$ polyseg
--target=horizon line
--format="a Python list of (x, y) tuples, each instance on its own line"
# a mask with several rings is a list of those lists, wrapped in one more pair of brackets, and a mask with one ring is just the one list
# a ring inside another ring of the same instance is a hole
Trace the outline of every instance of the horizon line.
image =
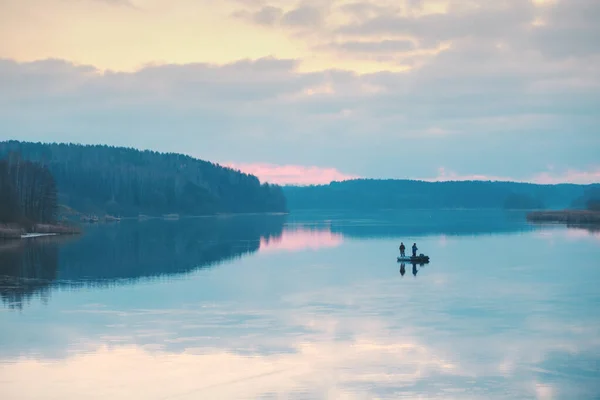
[[(500, 179), (485, 179), (483, 175), (478, 179), (467, 179), (453, 178), (445, 178), (442, 176), (435, 178), (401, 178), (349, 176), (348, 179), (334, 179), (328, 182), (300, 183), (281, 183), (273, 182), (268, 179), (262, 179), (255, 173), (246, 172), (230, 163), (213, 161), (186, 153), (174, 151), (157, 150), (150, 148), (143, 148), (139, 147), (98, 143), (34, 141), (27, 141), (16, 139), (1, 139), (0, 143), (10, 143), (48, 145), (69, 145), (87, 147), (104, 147), (131, 150), (141, 152), (156, 153), (162, 155), (174, 155), (191, 158), (193, 160), (205, 162), (238, 172), (242, 174), (253, 176), (259, 179), (260, 183), (278, 186), (283, 188), (290, 187), (299, 187), (297, 188), (327, 186), (346, 182), (363, 181), (397, 181), (427, 183), (458, 183), (462, 182), (495, 183), (506, 183), (525, 184), (541, 186), (576, 185), (577, 186), (589, 186), (600, 185), (600, 181), (596, 182), (578, 183), (565, 181), (544, 183), (528, 180), (504, 178)], [(305, 168), (328, 169), (324, 167), (310, 166), (299, 166)], [(285, 166), (281, 165), (272, 164), (278, 166)], [(476, 174), (471, 176), (476, 177)]]

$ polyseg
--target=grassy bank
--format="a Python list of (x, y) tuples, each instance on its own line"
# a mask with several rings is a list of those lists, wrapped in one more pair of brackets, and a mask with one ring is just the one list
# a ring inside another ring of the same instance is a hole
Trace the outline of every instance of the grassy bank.
[(57, 224), (35, 224), (34, 228), (32, 233), (54, 233), (62, 235), (80, 234), (82, 230), (78, 227), (73, 225)]
[(47, 234), (69, 235), (80, 234), (81, 230), (79, 227), (71, 225), (59, 224), (36, 224), (28, 228), (15, 224), (0, 224), (0, 239), (20, 239), (23, 235), (32, 233)]
[(19, 225), (9, 224), (0, 224), (0, 239), (20, 239), (22, 235), (26, 233), (25, 229)]
[(527, 216), (528, 221), (540, 223), (541, 222), (563, 223), (568, 224), (600, 224), (600, 211), (582, 210), (561, 210), (557, 211), (538, 211), (529, 213)]

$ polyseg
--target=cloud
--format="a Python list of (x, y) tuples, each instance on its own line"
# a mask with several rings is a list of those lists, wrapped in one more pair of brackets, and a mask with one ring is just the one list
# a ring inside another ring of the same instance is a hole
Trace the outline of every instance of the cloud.
[(380, 41), (347, 41), (331, 45), (341, 50), (366, 53), (389, 53), (406, 52), (415, 49), (415, 46), (413, 42), (409, 40), (384, 40)]
[(341, 181), (358, 178), (358, 176), (349, 175), (341, 172), (334, 168), (325, 168), (313, 166), (289, 165), (277, 165), (261, 163), (251, 164), (239, 164), (229, 163), (227, 166), (258, 177), (262, 182), (266, 182), (283, 185), (291, 184), (296, 185), (327, 184), (333, 181)]
[[(319, 169), (333, 168), (332, 179), (356, 176), (394, 178), (436, 177), (439, 165), (466, 177), (479, 177), (549, 180), (538, 175), (552, 162), (558, 171), (589, 171), (598, 164), (600, 115), (600, 54), (595, 43), (573, 40), (572, 50), (548, 38), (567, 36), (575, 25), (591, 33), (597, 5), (590, 1), (534, 3), (514, 0), (502, 1), (395, 2), (375, 0), (352, 3), (341, 1), (310, 2), (262, 1), (229, 2), (228, 17), (234, 10), (249, 23), (235, 23), (270, 39), (253, 41), (264, 55), (230, 62), (199, 62), (195, 63), (151, 62), (129, 72), (58, 60), (19, 62), (9, 59), (0, 61), (0, 138), (105, 143), (180, 152), (222, 163), (231, 162), (242, 165), (270, 165), (272, 171), (287, 166), (302, 166), (294, 177), (265, 172), (265, 179), (315, 183), (322, 181)], [(295, 49), (285, 57), (267, 54), (277, 52), (269, 40), (285, 40)], [(584, 182), (595, 178), (572, 175), (558, 178)], [(313, 167), (319, 171), (309, 176), (304, 169)]]
[(348, 71), (331, 70), (307, 73), (299, 71), (301, 61), (269, 57), (220, 65), (203, 63), (148, 65), (134, 72), (102, 71), (91, 66), (79, 65), (62, 60), (47, 60), (28, 63), (0, 59), (0, 139), (12, 139), (104, 143), (180, 152), (222, 163), (261, 164), (263, 178), (280, 182), (315, 183), (358, 176), (412, 178), (430, 175), (432, 166), (445, 165), (449, 170), (468, 171), (482, 175), (507, 176), (517, 179), (529, 178), (550, 163), (562, 170), (570, 168), (584, 170), (597, 161), (600, 139), (594, 132), (600, 117), (595, 113), (600, 96), (594, 85), (598, 82), (588, 65), (570, 64), (559, 68), (538, 63), (534, 57), (528, 63), (509, 62), (499, 54), (477, 63), (448, 52), (438, 56), (440, 62), (410, 72), (359, 74)]
[(571, 169), (564, 172), (548, 171), (535, 174), (527, 178), (513, 178), (505, 176), (498, 176), (478, 174), (466, 174), (462, 175), (452, 171), (448, 171), (445, 167), (440, 167), (438, 171), (438, 175), (434, 178), (423, 179), (426, 181), (495, 181), (528, 182), (543, 184), (560, 184), (564, 183), (585, 184), (589, 184), (600, 183), (600, 165), (587, 171), (573, 170)]
[(313, 28), (321, 25), (324, 20), (324, 15), (322, 10), (316, 7), (307, 5), (303, 5), (297, 8), (286, 11), (277, 6), (271, 5), (265, 5), (256, 10), (250, 10), (244, 9), (234, 12), (233, 16), (264, 26), (280, 26), (294, 28)]
[(338, 33), (351, 35), (374, 36), (383, 34), (402, 35), (408, 35), (421, 41), (429, 43), (473, 37), (482, 38), (488, 38), (501, 36), (512, 28), (518, 28), (530, 22), (535, 8), (531, 3), (518, 0), (511, 0), (500, 2), (484, 1), (468, 4), (461, 2), (450, 2), (447, 12), (435, 12), (417, 16), (413, 16), (406, 13), (384, 8), (370, 18), (365, 21), (343, 25), (336, 29)]
[[(350, 2), (330, 0), (322, 3), (320, 10), (304, 5), (296, 9), (287, 10), (285, 19), (297, 20), (302, 25), (311, 25), (315, 29), (305, 32), (306, 43), (317, 51), (324, 51), (333, 38), (342, 42), (382, 42), (403, 41), (413, 43), (416, 49), (431, 49), (443, 47), (450, 51), (470, 45), (472, 52), (469, 57), (477, 57), (480, 52), (486, 53), (497, 46), (524, 55), (537, 54), (549, 59), (564, 60), (574, 57), (588, 57), (600, 55), (600, 44), (592, 38), (600, 36), (600, 28), (596, 22), (600, 16), (600, 3), (594, 0), (556, 1), (545, 2), (514, 0), (501, 1), (479, 0), (472, 2), (452, 0), (441, 3), (427, 0), (396, 2), (377, 0)], [(360, 46), (354, 47), (350, 45), (342, 50), (347, 58), (359, 58), (365, 49)], [(394, 60), (408, 65), (427, 64), (433, 60), (412, 54), (409, 60)], [(383, 46), (389, 57), (372, 61), (390, 64), (392, 56), (407, 49)], [(286, 7), (286, 2), (274, 1), (262, 3), (262, 7)], [(303, 38), (294, 33), (294, 39)]]
[(294, 27), (306, 27), (317, 26), (321, 24), (323, 20), (323, 16), (321, 10), (315, 7), (305, 5), (298, 8), (288, 12), (283, 16), (282, 20), (282, 24)]
[(124, 6), (136, 8), (136, 6), (129, 0), (91, 0), (89, 1), (104, 3), (109, 4), (107, 5)]
[[(261, 164), (241, 164), (229, 163), (225, 165), (246, 173), (256, 175), (263, 182), (286, 185), (311, 185), (328, 184), (334, 181), (342, 181), (361, 178), (360, 176), (345, 174), (333, 168), (324, 168), (313, 166)], [(438, 174), (432, 178), (421, 178), (421, 180), (432, 182), (455, 181), (489, 181), (512, 182), (529, 182), (541, 184), (559, 184), (564, 183), (587, 184), (600, 183), (600, 166), (587, 170), (569, 170), (562, 172), (551, 170), (530, 175), (526, 177), (516, 177), (480, 174), (460, 174), (442, 167), (438, 168)]]
[(443, 167), (438, 168), (438, 175), (434, 178), (427, 178), (422, 180), (427, 181), (433, 182), (456, 181), (516, 181), (508, 177), (502, 176), (493, 176), (481, 174), (468, 174), (462, 175), (457, 173), (453, 171), (450, 171)]
[(554, 58), (583, 57), (593, 54), (600, 55), (600, 43), (592, 38), (600, 36), (600, 27), (597, 22), (600, 17), (600, 3), (594, 0), (578, 0), (566, 1), (554, 1), (543, 8), (540, 19), (542, 23), (538, 28), (532, 30), (530, 39), (523, 42), (531, 49), (539, 49), (546, 55)]
[(557, 174), (554, 174), (550, 172), (544, 172), (533, 176), (532, 181), (543, 184), (572, 183), (583, 184), (600, 183), (600, 166), (599, 166), (591, 170), (585, 171), (570, 169), (565, 172)]
[(261, 8), (255, 12), (251, 12), (244, 10), (237, 11), (233, 15), (239, 18), (247, 19), (252, 21), (260, 25), (273, 25), (279, 21), (283, 15), (283, 12), (280, 8), (272, 6), (266, 6)]

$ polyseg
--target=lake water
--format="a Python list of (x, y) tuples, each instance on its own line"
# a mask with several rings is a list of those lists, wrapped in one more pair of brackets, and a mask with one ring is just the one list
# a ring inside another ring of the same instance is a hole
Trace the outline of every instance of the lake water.
[[(384, 211), (357, 215), (346, 213), (299, 213), (286, 216), (245, 216), (189, 219), (177, 221), (123, 221), (119, 224), (91, 226), (78, 238), (45, 238), (0, 244), (0, 399), (329, 399), (414, 398), (473, 399), (600, 399), (600, 234), (585, 229), (527, 225), (523, 214), (494, 211)], [(432, 259), (428, 265), (400, 265), (396, 260), (401, 239), (409, 249), (413, 242)]]

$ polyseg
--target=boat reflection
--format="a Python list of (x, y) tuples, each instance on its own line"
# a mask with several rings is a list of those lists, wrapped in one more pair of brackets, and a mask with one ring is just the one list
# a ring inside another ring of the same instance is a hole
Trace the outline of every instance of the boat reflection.
[[(416, 267), (418, 266), (422, 268), (426, 265), (422, 263), (420, 264), (412, 262), (412, 274), (416, 277), (419, 271), (419, 268)], [(401, 276), (404, 276), (406, 272), (406, 267), (404, 262), (402, 262), (400, 266), (400, 272)]]

